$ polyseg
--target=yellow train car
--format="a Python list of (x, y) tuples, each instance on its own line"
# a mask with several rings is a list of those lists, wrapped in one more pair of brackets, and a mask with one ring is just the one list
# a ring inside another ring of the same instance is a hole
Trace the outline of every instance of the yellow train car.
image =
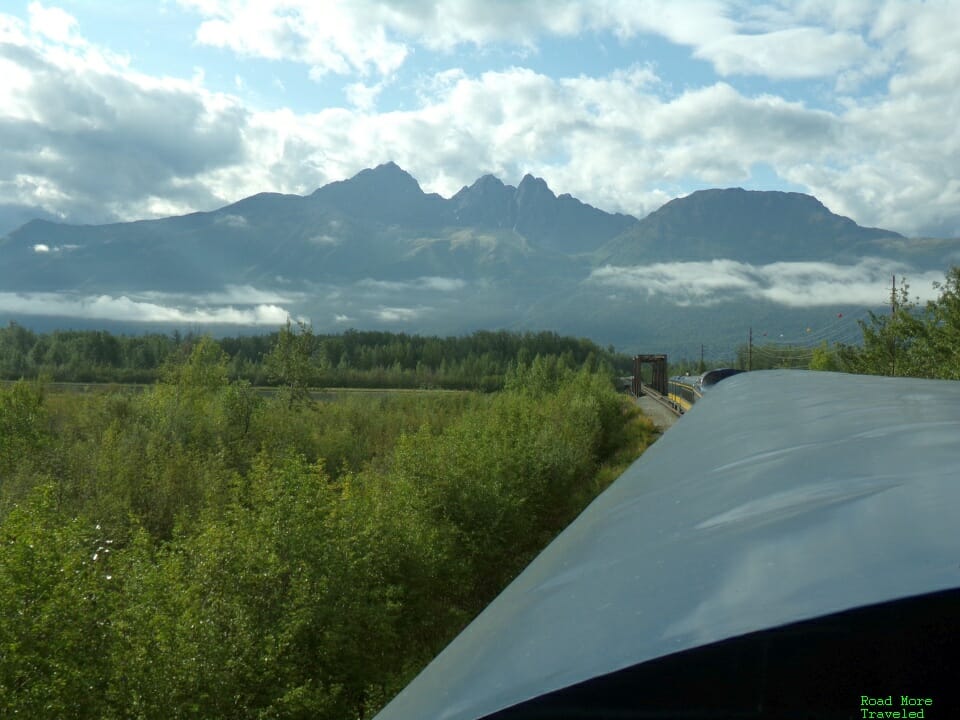
[(699, 400), (703, 397), (703, 393), (725, 378), (738, 374), (743, 371), (729, 368), (711, 370), (699, 376), (675, 376), (668, 381), (668, 398), (680, 411), (685, 413)]
[(671, 403), (682, 412), (688, 411), (698, 399), (702, 398), (702, 393), (700, 387), (700, 376), (675, 376), (668, 381), (668, 398)]

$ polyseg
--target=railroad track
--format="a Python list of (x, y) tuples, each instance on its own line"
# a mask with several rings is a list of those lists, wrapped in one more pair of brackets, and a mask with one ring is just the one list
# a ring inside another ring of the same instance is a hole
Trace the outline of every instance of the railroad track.
[(667, 398), (651, 388), (647, 386), (644, 386), (642, 391), (643, 395), (649, 397), (667, 409), (678, 417), (682, 415), (682, 412), (671, 403)]

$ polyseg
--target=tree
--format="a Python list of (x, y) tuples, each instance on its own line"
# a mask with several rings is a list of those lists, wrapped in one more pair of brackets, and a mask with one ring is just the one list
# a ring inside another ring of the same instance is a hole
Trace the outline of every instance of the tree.
[(903, 278), (894, 299), (891, 315), (870, 313), (868, 321), (859, 321), (863, 337), (863, 347), (841, 346), (837, 350), (843, 368), (855, 373), (896, 376), (929, 376), (928, 372), (917, 366), (917, 361), (923, 354), (916, 352), (918, 344), (922, 345), (929, 328), (916, 304), (909, 297), (909, 284)]
[(182, 354), (170, 357), (161, 370), (161, 378), (164, 384), (172, 385), (184, 390), (215, 390), (226, 385), (228, 381), (227, 372), (228, 358), (221, 348), (209, 335), (200, 337), (185, 359)]
[(282, 385), (284, 391), (288, 399), (288, 408), (297, 403), (309, 399), (309, 388), (314, 373), (312, 361), (317, 348), (316, 338), (309, 325), (298, 320), (295, 331), (288, 317), (285, 327), (281, 328), (276, 344), (265, 359), (269, 379)]
[(939, 297), (929, 302), (922, 308), (909, 297), (909, 286), (902, 279), (890, 315), (871, 313), (868, 321), (859, 322), (863, 333), (863, 347), (839, 345), (836, 349), (836, 358), (839, 369), (864, 374), (960, 379), (960, 266), (949, 269), (944, 283), (934, 283), (934, 288), (940, 291)]
[(835, 350), (831, 350), (824, 341), (819, 347), (813, 349), (811, 359), (809, 365), (809, 369), (813, 370), (834, 371), (838, 371), (842, 369), (840, 361)]

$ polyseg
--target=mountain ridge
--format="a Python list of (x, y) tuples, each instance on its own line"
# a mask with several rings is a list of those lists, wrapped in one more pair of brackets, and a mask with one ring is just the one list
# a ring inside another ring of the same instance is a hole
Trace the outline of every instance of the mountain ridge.
[[(864, 227), (833, 213), (815, 197), (803, 194), (728, 188), (703, 190), (672, 200), (643, 218), (600, 210), (566, 193), (556, 195), (544, 179), (526, 173), (515, 187), (488, 173), (447, 198), (425, 192), (414, 177), (391, 161), (305, 194), (258, 193), (212, 211), (108, 225), (70, 225), (43, 220), (28, 222), (0, 239), (0, 301), (22, 309), (16, 318), (58, 314), (43, 307), (68, 308), (67, 317), (81, 317), (77, 307), (118, 307), (125, 317), (249, 317), (210, 306), (230, 302), (230, 308), (258, 307), (268, 319), (282, 313), (311, 318), (318, 330), (334, 331), (345, 326), (402, 328), (408, 332), (459, 333), (483, 328), (542, 329), (589, 334), (604, 343), (636, 342), (658, 353), (670, 344), (672, 328), (698, 328), (698, 344), (745, 323), (792, 322), (806, 313), (736, 288), (776, 283), (777, 262), (806, 262), (819, 268), (832, 263), (829, 277), (868, 277), (871, 283), (905, 267), (944, 271), (947, 259), (960, 256), (960, 241), (914, 242), (892, 231)], [(712, 288), (717, 269), (705, 261), (721, 258), (738, 262), (736, 272), (753, 274), (720, 283), (726, 295)], [(878, 307), (888, 291), (878, 286)], [(791, 273), (814, 271), (793, 266)], [(880, 261), (861, 265), (866, 256)]]
[(860, 226), (851, 219), (834, 213), (814, 196), (795, 192), (746, 190), (738, 187), (700, 190), (683, 197), (670, 200), (606, 247), (604, 262), (623, 265), (638, 264), (651, 261), (687, 261), (725, 258), (760, 263), (782, 261), (822, 259), (841, 256), (852, 260), (863, 244), (885, 238), (905, 239), (898, 232)]

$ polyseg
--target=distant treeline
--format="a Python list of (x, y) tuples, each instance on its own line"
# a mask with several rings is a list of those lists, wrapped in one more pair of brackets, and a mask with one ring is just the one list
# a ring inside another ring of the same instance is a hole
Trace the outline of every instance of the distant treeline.
[[(314, 334), (308, 326), (288, 326), (270, 334), (230, 337), (215, 340), (228, 357), (229, 376), (259, 385), (285, 384), (288, 380), (270, 359), (285, 341), (294, 344), (302, 365), (298, 371), (298, 380), (311, 387), (370, 387), (476, 389), (489, 391), (501, 388), (509, 367), (530, 362), (537, 356), (554, 357), (566, 368), (608, 369), (627, 375), (632, 370), (629, 357), (601, 347), (587, 339), (564, 337), (552, 332), (480, 331), (460, 337), (430, 337), (386, 332), (349, 330), (341, 334)], [(152, 383), (159, 379), (164, 364), (188, 355), (201, 336), (193, 334), (114, 335), (105, 331), (63, 330), (38, 334), (12, 321), (0, 331), (0, 379), (39, 378), (69, 382)]]

